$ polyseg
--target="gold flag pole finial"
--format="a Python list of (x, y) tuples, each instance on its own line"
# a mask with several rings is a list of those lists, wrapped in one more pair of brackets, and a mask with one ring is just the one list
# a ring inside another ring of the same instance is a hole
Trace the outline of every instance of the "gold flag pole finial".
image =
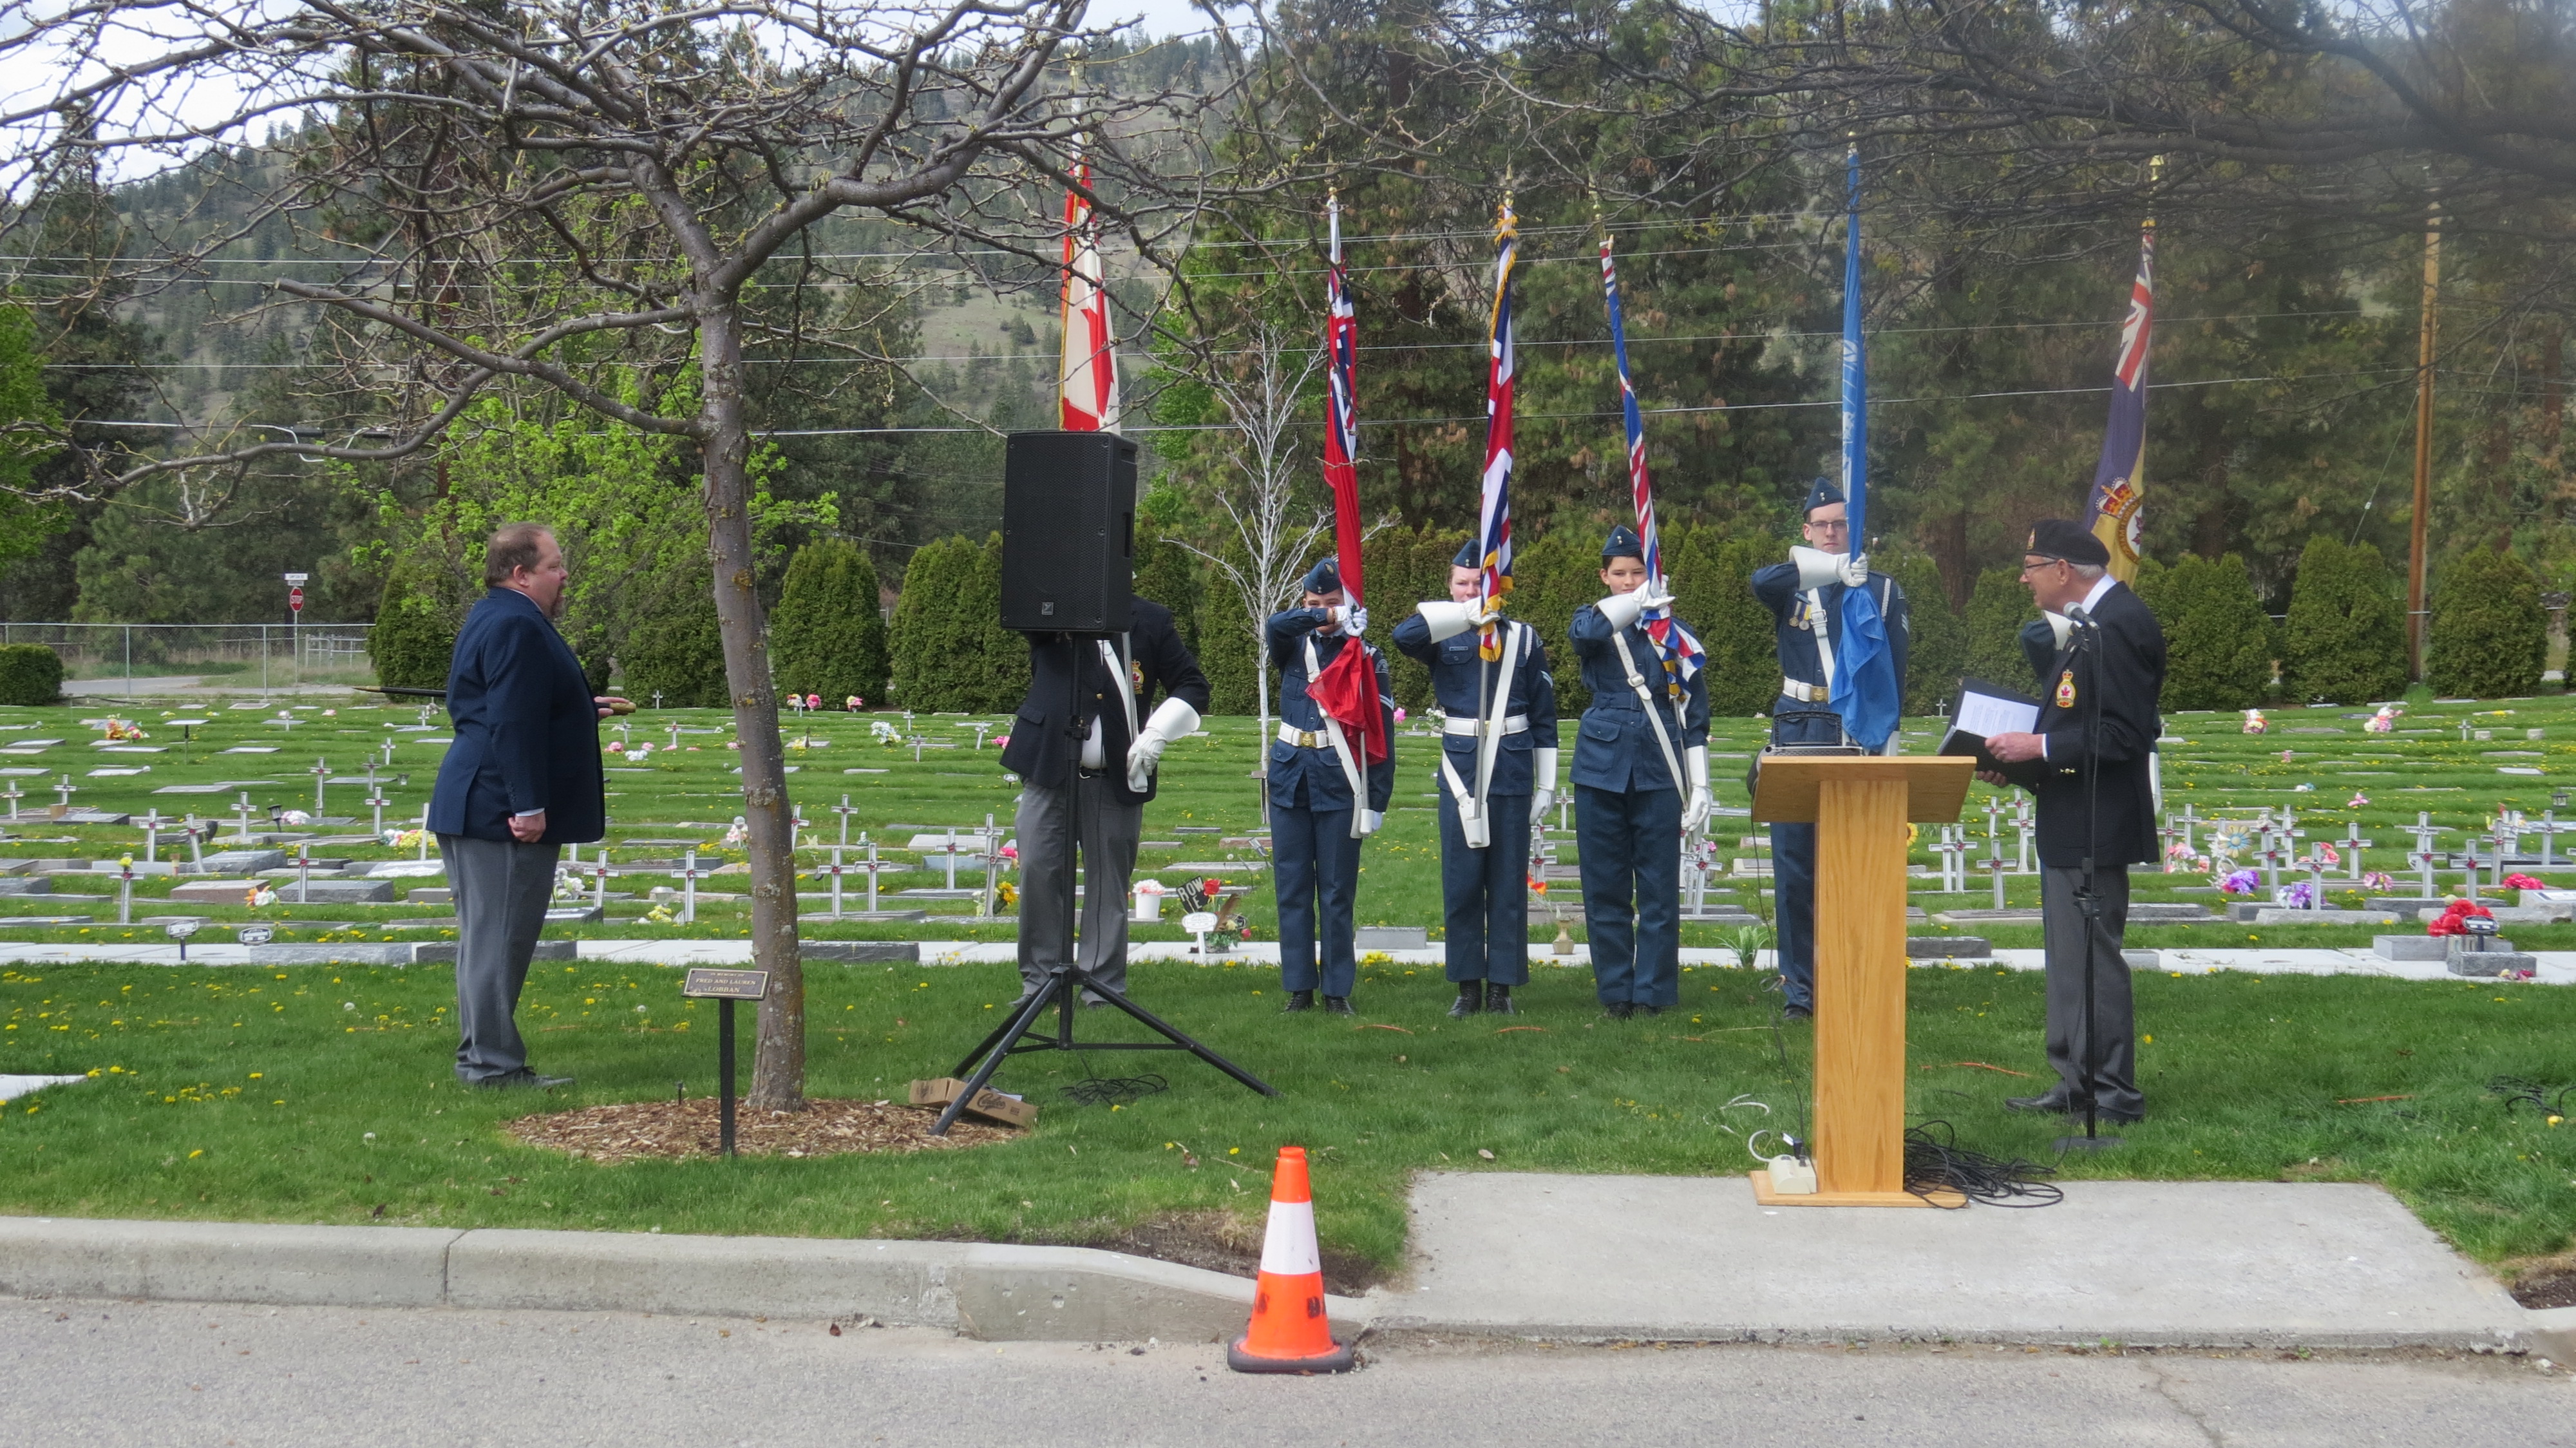
[[(2161, 153), (2150, 157), (2149, 168), (2149, 182), (2151, 190), (2151, 206), (2154, 199), (2153, 193), (2160, 189), (2162, 176), (2166, 158)], [(2156, 224), (2152, 209), (2143, 222), (2146, 227), (2152, 229)]]

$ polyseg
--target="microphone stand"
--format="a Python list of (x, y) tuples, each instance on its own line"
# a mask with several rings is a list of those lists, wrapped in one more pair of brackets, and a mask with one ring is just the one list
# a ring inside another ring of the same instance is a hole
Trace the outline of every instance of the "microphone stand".
[(2090, 656), (2095, 665), (2083, 687), (2090, 696), (2087, 744), (2084, 761), (2086, 800), (2086, 835), (2076, 902), (2084, 922), (2083, 992), (2076, 1055), (2085, 1121), (2085, 1135), (2059, 1137), (2053, 1144), (2059, 1152), (2103, 1150), (2123, 1145), (2123, 1137), (2098, 1134), (2098, 1099), (2094, 1087), (2096, 973), (2101, 905), (2097, 883), (2096, 852), (2098, 845), (2098, 788), (2101, 714), (2098, 628), (2088, 611), (2079, 606), (2068, 610), (2073, 626), (2067, 664), (2071, 670), (2078, 658)]

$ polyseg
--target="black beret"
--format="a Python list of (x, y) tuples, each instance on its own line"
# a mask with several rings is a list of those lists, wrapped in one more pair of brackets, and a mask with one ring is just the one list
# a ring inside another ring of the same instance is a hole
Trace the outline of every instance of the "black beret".
[(2079, 522), (2066, 519), (2044, 519), (2034, 523), (2026, 552), (2079, 564), (2103, 566), (2110, 562), (2110, 554), (2106, 546)]

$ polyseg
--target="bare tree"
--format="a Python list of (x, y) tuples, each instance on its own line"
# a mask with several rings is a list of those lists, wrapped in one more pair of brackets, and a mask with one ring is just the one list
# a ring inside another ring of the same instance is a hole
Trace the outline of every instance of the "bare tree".
[(1267, 647), (1263, 629), (1268, 616), (1294, 601), (1306, 560), (1332, 524), (1329, 509), (1299, 506), (1297, 484), (1303, 472), (1297, 417), (1323, 356), (1316, 347), (1291, 347), (1279, 328), (1263, 321), (1243, 346), (1198, 364), (1199, 377), (1218, 398), (1239, 437), (1227, 451), (1238, 483), (1214, 493), (1234, 529), (1233, 546), (1211, 550), (1183, 543), (1223, 575), (1245, 610), (1253, 642), (1262, 736), (1266, 741), (1270, 727)]
[(262, 227), (292, 226), (304, 262), (272, 282), (275, 299), (322, 315), (339, 385), (376, 398), (373, 424), (328, 438), (308, 433), (138, 461), (102, 459), (95, 487), (283, 462), (390, 463), (430, 449), (483, 392), (500, 385), (548, 387), (600, 416), (695, 447), (751, 838), (753, 950), (773, 985), (761, 1007), (751, 1104), (767, 1110), (802, 1106), (804, 1018), (793, 852), (777, 714), (754, 579), (751, 521), (754, 422), (746, 405), (745, 350), (755, 340), (807, 337), (803, 295), (824, 276), (808, 233), (834, 215), (856, 211), (1055, 266), (1058, 203), (1081, 150), (1099, 217), (1154, 260), (1158, 225), (1185, 211), (1204, 148), (1188, 131), (1208, 97), (1116, 94), (1061, 61), (1105, 35), (1085, 27), (1086, 0), (904, 0), (862, 7), (801, 0), (381, 0), (208, 7), (193, 0), (47, 0), (0, 40), (0, 178), (18, 212), (55, 177), (98, 169), (125, 181), (262, 147), (287, 155), (244, 213), (161, 238), (157, 263), (203, 257)]

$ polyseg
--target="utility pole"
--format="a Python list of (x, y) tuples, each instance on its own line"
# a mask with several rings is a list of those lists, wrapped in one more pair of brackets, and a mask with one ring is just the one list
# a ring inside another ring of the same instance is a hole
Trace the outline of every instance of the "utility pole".
[(2434, 393), (2434, 366), (2438, 329), (2438, 298), (2441, 220), (2437, 201), (2429, 203), (2419, 328), (2418, 386), (2412, 516), (2410, 526), (2408, 633), (2412, 679), (2420, 681), (2424, 675), (2428, 615), (2426, 611), (2427, 544)]

